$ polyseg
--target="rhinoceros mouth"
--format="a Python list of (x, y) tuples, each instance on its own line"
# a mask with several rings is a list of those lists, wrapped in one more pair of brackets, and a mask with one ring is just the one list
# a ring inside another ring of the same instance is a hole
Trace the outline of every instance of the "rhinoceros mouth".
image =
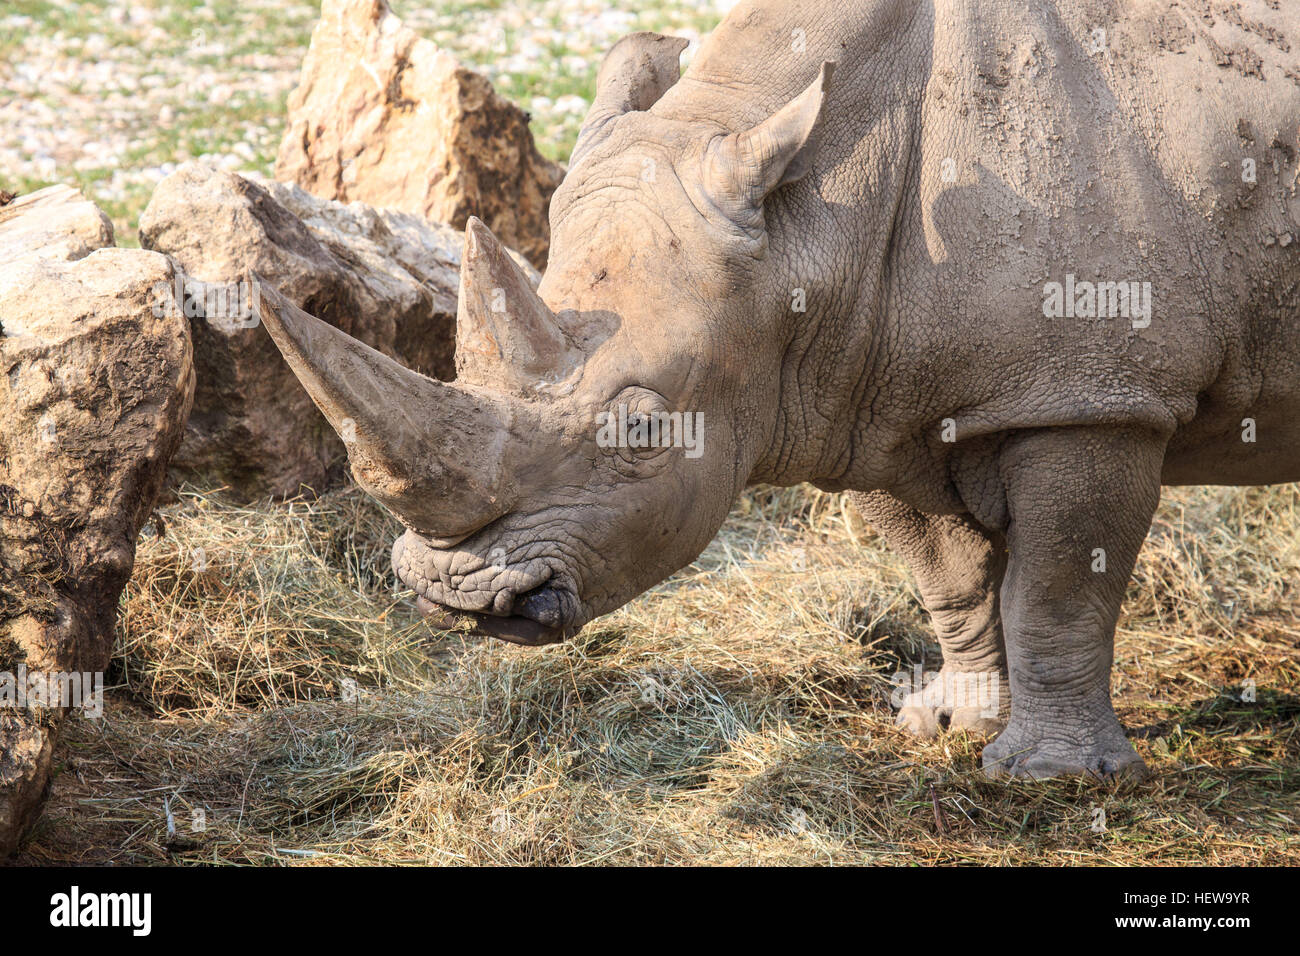
[(547, 584), (516, 597), (511, 615), (494, 615), (477, 612), (459, 610), (435, 603), (420, 595), (416, 599), (417, 607), (433, 626), (450, 630), (459, 629), (466, 621), (471, 625), (469, 633), (527, 646), (540, 646), (561, 642), (571, 633), (567, 623), (565, 594), (558, 588)]
[[(434, 628), (463, 631), (468, 623), (470, 633), (530, 646), (558, 643), (577, 632), (580, 606), (575, 589), (559, 578), (553, 568), (535, 563), (528, 568), (483, 564), (481, 560), (461, 555), (452, 558), (418, 534), (408, 531), (394, 541), (392, 566), (400, 582), (414, 590), (417, 608)], [(498, 590), (490, 586), (499, 578), (509, 585)]]

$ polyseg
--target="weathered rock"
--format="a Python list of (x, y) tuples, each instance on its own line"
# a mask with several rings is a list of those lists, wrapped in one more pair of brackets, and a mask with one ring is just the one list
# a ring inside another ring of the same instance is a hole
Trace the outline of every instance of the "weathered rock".
[(113, 228), (107, 216), (77, 190), (65, 185), (56, 185), (0, 203), (0, 265), (11, 269), (17, 262), (37, 258), (50, 258), (68, 260), (80, 259), (94, 251), (114, 244)]
[(537, 268), (544, 268), (549, 242), (549, 199), (563, 177), (563, 169), (539, 155), (529, 130), (527, 114), (496, 93), (488, 80), (403, 25), (383, 0), (324, 0), (298, 85), (288, 100), (289, 123), (277, 157), (276, 179), (299, 184), (316, 196), (398, 209), (463, 228), (471, 214), (483, 219), (503, 243), (524, 253)]
[[(103, 238), (83, 229), (95, 221), (73, 201), (23, 203), (38, 193), (0, 210), (0, 339), (0, 535), (0, 856), (10, 852), (39, 812), (46, 791), (59, 723), (72, 700), (40, 691), (48, 675), (102, 672), (109, 661), (118, 600), (133, 565), (136, 538), (164, 481), (168, 459), (180, 441), (193, 394), (194, 375), (188, 326), (168, 308), (174, 268), (165, 257), (145, 251), (107, 248), (78, 256), (87, 244)], [(44, 234), (49, 243), (37, 250), (26, 245)], [(58, 214), (38, 223), (22, 221), (45, 216), (50, 207)], [(23, 209), (21, 219), (6, 216), (16, 207)]]
[(198, 377), (195, 405), (184, 442), (173, 463), (181, 472), (208, 474), (245, 498), (322, 490), (343, 474), (344, 447), (299, 385), (253, 313), (212, 308), (214, 290), (232, 290), (228, 298), (251, 307), (247, 279), (257, 273), (294, 303), (413, 369), (441, 378), (453, 378), (456, 301), (463, 236), (449, 226), (430, 223), (415, 215), (317, 199), (294, 185), (256, 181), (189, 163), (161, 182), (139, 224), (142, 245), (170, 255), (184, 271)]

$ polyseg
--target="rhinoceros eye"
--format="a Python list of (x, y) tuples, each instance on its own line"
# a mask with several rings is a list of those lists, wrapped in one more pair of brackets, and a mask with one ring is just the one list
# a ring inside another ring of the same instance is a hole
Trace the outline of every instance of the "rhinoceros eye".
[(639, 387), (629, 387), (620, 392), (598, 416), (597, 444), (616, 458), (629, 463), (643, 462), (680, 446), (680, 414), (671, 412), (663, 398), (651, 390)]

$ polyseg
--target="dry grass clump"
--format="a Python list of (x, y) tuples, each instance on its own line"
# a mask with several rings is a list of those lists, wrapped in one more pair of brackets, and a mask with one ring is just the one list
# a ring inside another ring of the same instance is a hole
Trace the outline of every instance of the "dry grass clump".
[[(102, 721), (73, 721), (51, 809), (25, 861), (600, 864), (947, 863), (1295, 863), (1300, 760), (1299, 492), (1286, 488), (1170, 490), (1139, 564), (1117, 642), (1116, 705), (1157, 780), (1137, 788), (1068, 781), (1004, 785), (980, 773), (981, 740), (961, 733), (919, 744), (893, 725), (890, 675), (909, 664), (937, 667), (938, 653), (906, 569), (836, 496), (804, 489), (756, 489), (743, 498), (720, 534), (695, 564), (564, 645), (535, 651), (427, 631), (392, 585), (387, 563), (392, 524), (358, 492), (345, 489), (313, 502), (240, 509), (192, 492), (164, 511), (165, 533), (146, 538), (126, 606), (118, 661), (123, 678)], [(186, 566), (195, 545), (219, 556), (208, 579)], [(361, 695), (341, 700), (337, 688), (349, 676)]]
[(1195, 489), (1166, 489), (1163, 502), (1141, 554), (1125, 606), (1130, 622), (1180, 630), (1193, 629), (1204, 636), (1208, 631), (1230, 639), (1243, 619), (1295, 605), (1300, 581), (1300, 485), (1247, 488), (1211, 487)]
[(135, 570), (124, 598), (116, 667), (130, 690), (163, 714), (194, 713), (211, 714), (230, 709), (274, 706), (323, 696), (338, 697), (350, 689), (349, 680), (360, 686), (406, 685), (428, 672), (427, 631), (408, 602), (397, 600), (385, 569), (388, 546), (401, 528), (359, 492), (345, 492), (312, 502), (299, 500), (262, 508), (232, 504), (221, 495), (185, 488), (178, 503), (146, 527), (138, 546)]

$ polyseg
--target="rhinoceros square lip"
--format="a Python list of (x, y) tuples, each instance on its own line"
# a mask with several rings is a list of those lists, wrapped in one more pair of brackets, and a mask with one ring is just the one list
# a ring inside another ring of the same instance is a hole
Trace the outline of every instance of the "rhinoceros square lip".
[(525, 646), (540, 646), (561, 642), (566, 637), (566, 629), (562, 626), (552, 626), (522, 615), (495, 616), (451, 609), (430, 601), (422, 596), (416, 596), (417, 607), (431, 625), (440, 629), (465, 633), (464, 624), (470, 624), (468, 633), (476, 636), (493, 638)]

